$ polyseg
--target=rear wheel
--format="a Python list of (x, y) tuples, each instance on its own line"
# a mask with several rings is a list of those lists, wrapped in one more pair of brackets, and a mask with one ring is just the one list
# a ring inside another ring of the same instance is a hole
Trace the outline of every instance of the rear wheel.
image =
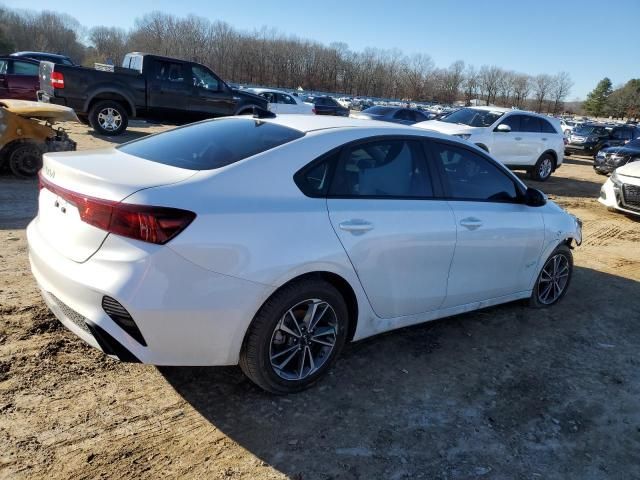
[(550, 306), (558, 302), (565, 294), (569, 286), (573, 270), (573, 257), (570, 249), (566, 244), (562, 244), (554, 250), (547, 260), (537, 280), (530, 299), (530, 306), (537, 308), (542, 308)]
[(553, 171), (555, 166), (555, 162), (553, 158), (550, 154), (543, 154), (538, 160), (532, 170), (529, 172), (532, 179), (539, 181), (546, 181), (551, 175)]
[(8, 157), (9, 167), (13, 174), (20, 177), (30, 177), (35, 176), (42, 167), (42, 149), (37, 145), (29, 142), (19, 144), (12, 149)]
[(259, 311), (247, 332), (240, 356), (240, 367), (251, 380), (266, 391), (277, 394), (284, 394), (298, 392), (308, 387), (324, 375), (333, 363), (343, 347), (347, 337), (348, 311), (343, 297), (332, 285), (319, 279), (308, 279), (290, 284), (274, 294)]
[(107, 136), (115, 136), (119, 135), (125, 131), (128, 125), (128, 115), (123, 105), (117, 102), (109, 100), (96, 102), (91, 108), (89, 114), (89, 120), (90, 124), (97, 133)]

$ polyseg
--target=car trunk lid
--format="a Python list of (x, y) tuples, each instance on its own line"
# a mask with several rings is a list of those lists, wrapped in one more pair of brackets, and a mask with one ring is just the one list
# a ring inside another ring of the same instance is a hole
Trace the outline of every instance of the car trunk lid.
[(41, 172), (41, 185), (37, 223), (38, 229), (54, 249), (64, 256), (76, 262), (84, 262), (99, 249), (109, 232), (83, 221), (81, 211), (83, 199), (91, 199), (97, 206), (117, 203), (139, 190), (184, 181), (198, 172), (157, 163), (126, 154), (116, 149), (105, 149), (83, 153), (48, 153), (43, 156), (43, 168)]

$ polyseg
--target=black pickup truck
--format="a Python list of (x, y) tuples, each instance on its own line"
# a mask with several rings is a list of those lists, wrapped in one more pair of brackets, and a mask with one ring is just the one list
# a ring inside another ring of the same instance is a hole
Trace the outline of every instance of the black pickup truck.
[(208, 68), (196, 63), (148, 54), (134, 52), (126, 55), (122, 67), (98, 66), (94, 69), (77, 66), (59, 65), (44, 61), (39, 64), (40, 89), (38, 93), (38, 100), (73, 107), (81, 121), (88, 123), (100, 134), (112, 136), (120, 134), (126, 130), (129, 118), (140, 118), (181, 123), (222, 116), (251, 114), (254, 107), (269, 109), (266, 99), (250, 93), (231, 88)]

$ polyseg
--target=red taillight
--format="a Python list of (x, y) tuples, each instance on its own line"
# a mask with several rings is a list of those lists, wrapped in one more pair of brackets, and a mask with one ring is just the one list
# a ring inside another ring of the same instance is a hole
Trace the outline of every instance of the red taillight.
[(51, 84), (55, 90), (55, 88), (60, 89), (64, 88), (64, 77), (62, 73), (53, 71), (50, 76), (51, 82)]
[(195, 218), (197, 214), (185, 210), (167, 207), (150, 206), (129, 204), (95, 198), (70, 191), (53, 184), (40, 176), (39, 187), (45, 188), (77, 207), (82, 221), (101, 229), (115, 234), (155, 244), (165, 244), (186, 228)]
[(316, 114), (316, 110), (314, 106), (312, 109), (312, 113), (315, 114)]

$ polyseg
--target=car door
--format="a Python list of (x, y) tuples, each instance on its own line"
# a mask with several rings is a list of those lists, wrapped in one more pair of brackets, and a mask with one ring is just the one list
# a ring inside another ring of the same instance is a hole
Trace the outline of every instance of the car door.
[(521, 116), (521, 125), (520, 127), (522, 140), (519, 143), (523, 165), (535, 165), (538, 159), (541, 155), (548, 139), (542, 132), (542, 126), (538, 117), (525, 114)]
[[(494, 129), (492, 134), (493, 138), (491, 149), (491, 154), (502, 163), (506, 165), (520, 165), (523, 161), (522, 134), (520, 128), (521, 115), (513, 114), (504, 117)], [(498, 130), (500, 125), (505, 125), (509, 126), (511, 130), (507, 132)]]
[(369, 140), (345, 147), (336, 163), (327, 201), (330, 221), (353, 265), (375, 313), (383, 319), (421, 313), (438, 309), (445, 298), (448, 272), (456, 241), (456, 228), (452, 212), (446, 201), (438, 197), (437, 184), (432, 183), (433, 175), (427, 166), (421, 142), (415, 139), (398, 137)]
[(177, 62), (155, 60), (151, 66), (153, 72), (148, 77), (148, 105), (152, 116), (167, 117), (183, 117), (192, 116), (189, 112), (190, 102), (193, 86), (189, 68), (185, 63)]
[(39, 88), (39, 79), (38, 74), (39, 64), (37, 63), (15, 60), (8, 61), (8, 74), (6, 77), (6, 85), (9, 98), (37, 101), (37, 91)]
[(301, 113), (296, 102), (293, 97), (287, 94), (278, 92), (276, 95), (276, 100), (278, 107), (278, 113), (285, 114), (290, 114)]
[(209, 70), (199, 65), (190, 65), (193, 86), (190, 98), (190, 110), (198, 114), (203, 117), (215, 117), (233, 115), (234, 111), (234, 105), (233, 96), (231, 92), (225, 84)]
[(526, 291), (534, 275), (544, 240), (544, 226), (542, 212), (537, 208), (524, 205), (516, 181), (511, 174), (488, 157), (458, 144), (442, 141), (433, 141), (431, 150), (434, 162), (440, 170), (446, 197), (454, 213), (457, 231), (456, 249), (449, 274), (447, 296), (443, 307), (454, 307), (512, 295)]

